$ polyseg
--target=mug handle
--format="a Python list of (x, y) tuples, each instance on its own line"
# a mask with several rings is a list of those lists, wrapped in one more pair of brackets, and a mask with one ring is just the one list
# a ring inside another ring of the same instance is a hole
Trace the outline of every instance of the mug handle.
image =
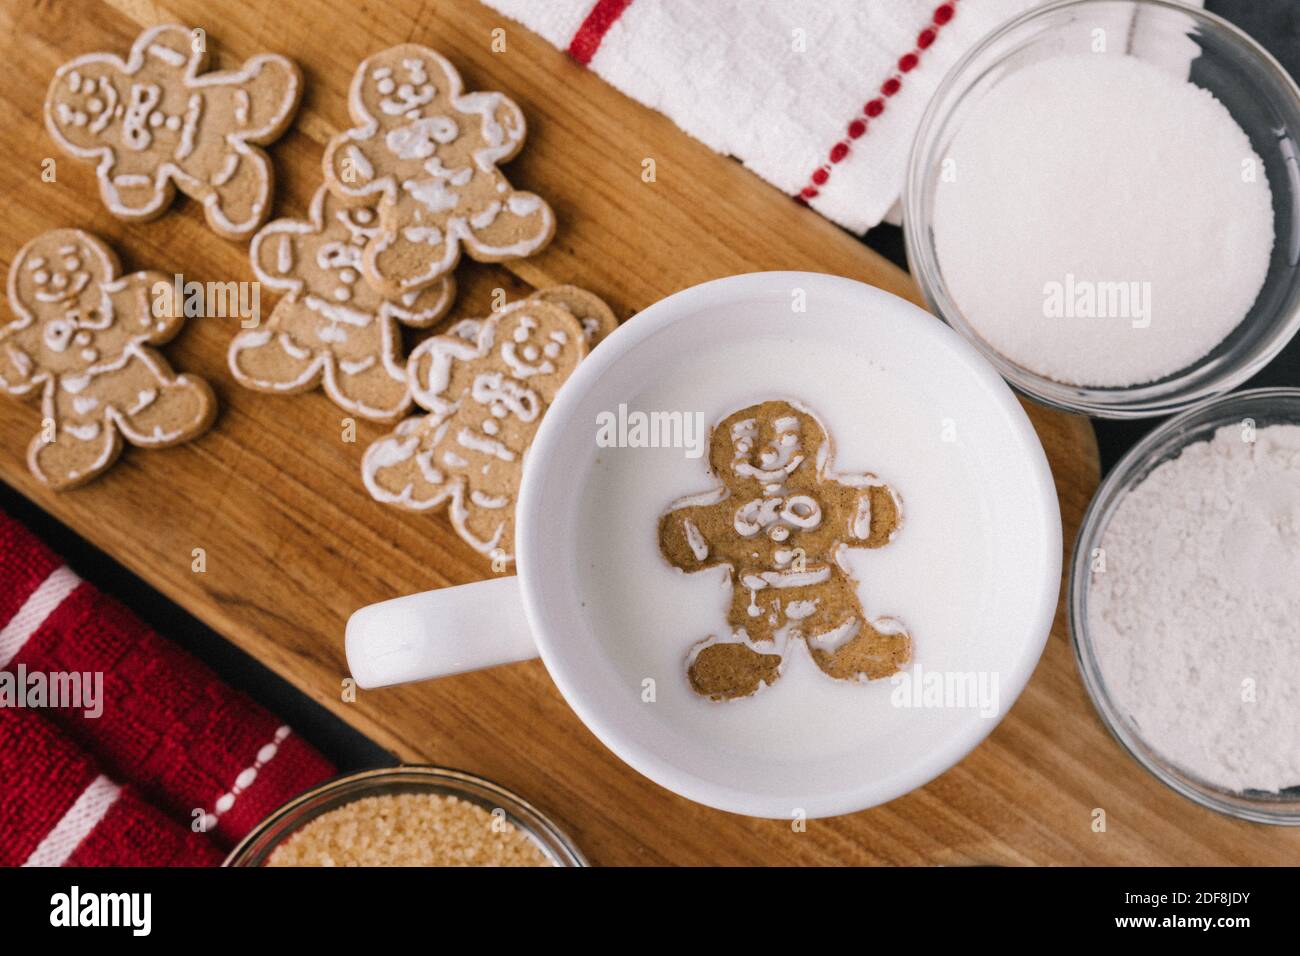
[(517, 576), (507, 577), (424, 592), (364, 607), (352, 614), (347, 623), (345, 641), (347, 662), (352, 675), (360, 688), (368, 689), (450, 675), (535, 658), (538, 654), (524, 610)]

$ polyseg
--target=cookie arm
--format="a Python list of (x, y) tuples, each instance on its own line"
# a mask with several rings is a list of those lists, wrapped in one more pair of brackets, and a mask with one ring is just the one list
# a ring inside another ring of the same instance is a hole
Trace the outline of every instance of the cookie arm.
[(39, 325), (19, 318), (7, 326), (0, 326), (0, 389), (14, 395), (25, 395), (46, 377), (36, 364), (41, 348)]
[(660, 517), (658, 529), (659, 550), (669, 563), (683, 572), (690, 573), (727, 563), (726, 559), (717, 553), (716, 547), (706, 538), (702, 528), (709, 527), (719, 504), (686, 504), (671, 509)]
[(234, 122), (231, 134), (251, 143), (265, 144), (283, 133), (295, 113), (300, 102), (303, 84), (301, 72), (294, 62), (279, 54), (261, 54), (248, 59), (239, 70), (224, 71), (205, 74), (196, 80), (194, 86), (211, 87), (230, 87), (236, 94), (236, 107), (231, 113)]
[(179, 332), (184, 320), (183, 303), (175, 296), (175, 279), (155, 271), (142, 271), (118, 278), (104, 288), (112, 299), (113, 309), (120, 327), (126, 334), (152, 344), (163, 344), (171, 340)]
[(358, 205), (367, 201), (373, 202), (382, 197), (391, 204), (397, 198), (392, 176), (377, 176), (376, 168), (367, 151), (372, 148), (371, 135), (365, 130), (350, 129), (332, 138), (327, 145), (322, 161), (326, 185), (332, 195), (346, 204)]
[(532, 193), (514, 192), (463, 218), (462, 240), (471, 257), (482, 262), (496, 262), (531, 256), (541, 250), (553, 237), (555, 229), (555, 218), (551, 207), (540, 197)]
[(464, 476), (444, 471), (435, 460), (439, 430), (447, 416), (435, 413), (427, 416), (412, 416), (402, 421), (395, 430), (374, 442), (364, 453), (361, 469), (363, 483), (375, 500), (411, 510), (427, 510), (438, 507), (449, 498), (461, 493), (464, 485)]
[(392, 319), (414, 328), (427, 328), (437, 323), (450, 309), (456, 295), (455, 278), (449, 274), (439, 282), (414, 292), (407, 293), (395, 300), (385, 299), (379, 308), (381, 316)]
[(845, 497), (853, 504), (850, 511), (844, 518), (848, 525), (848, 534), (845, 543), (853, 547), (879, 548), (890, 542), (902, 523), (902, 511), (901, 502), (890, 486), (869, 475), (847, 485), (851, 493)]

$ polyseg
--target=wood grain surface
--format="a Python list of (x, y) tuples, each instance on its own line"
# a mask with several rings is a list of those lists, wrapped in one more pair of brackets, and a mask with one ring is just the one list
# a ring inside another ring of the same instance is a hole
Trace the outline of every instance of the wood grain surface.
[[(176, 368), (206, 375), (223, 406), (214, 430), (194, 444), (155, 453), (130, 448), (106, 477), (77, 492), (52, 495), (27, 474), (22, 452), (41, 421), (36, 406), (0, 398), (0, 477), (191, 612), (403, 759), (471, 769), (516, 790), (554, 816), (597, 864), (1006, 864), (1295, 862), (1300, 834), (1225, 819), (1177, 797), (1138, 767), (1105, 732), (1080, 685), (1060, 613), (1041, 663), (1023, 696), (987, 742), (935, 782), (884, 807), (806, 826), (738, 817), (688, 803), (638, 776), (603, 748), (573, 715), (537, 661), (344, 699), (343, 624), (353, 609), (391, 596), (482, 579), (492, 573), (487, 562), (457, 538), (444, 515), (413, 515), (373, 503), (362, 488), (357, 467), (363, 450), (384, 429), (361, 422), (355, 444), (343, 441), (343, 413), (319, 393), (284, 399), (239, 389), (226, 371), (225, 356), (237, 319), (195, 319), (166, 351)], [(2, 0), (0, 40), (10, 68), (0, 73), (3, 208), (2, 268), (30, 236), (61, 225), (88, 228), (112, 242), (128, 269), (155, 268), (200, 281), (252, 280), (246, 246), (214, 236), (188, 199), (154, 224), (125, 225), (103, 211), (91, 167), (58, 153), (40, 122), (44, 90), (58, 64), (91, 49), (125, 53), (142, 26), (173, 21), (207, 29), (214, 66), (226, 67), (263, 50), (284, 53), (302, 65), (308, 86), (292, 131), (270, 149), (278, 176), (274, 215), (302, 215), (319, 180), (324, 141), (347, 124), (346, 91), (357, 63), (369, 53), (405, 40), (433, 45), (460, 67), (469, 89), (503, 90), (520, 102), (530, 123), (530, 143), (506, 171), (515, 185), (547, 196), (560, 218), (557, 238), (542, 255), (504, 267), (464, 264), (455, 316), (486, 314), (494, 287), (522, 295), (533, 287), (572, 282), (597, 291), (625, 318), (669, 293), (708, 279), (756, 270), (801, 269), (845, 275), (917, 300), (911, 280), (851, 237), (629, 100), (528, 32), (470, 0), (242, 4), (136, 0)], [(1053, 465), (1069, 542), (1099, 477), (1095, 442), (1087, 420), (1029, 408)], [(39, 164), (57, 158), (57, 182), (42, 182)], [(505, 28), (508, 48), (494, 54), (491, 30)], [(195, 547), (206, 550), (206, 573), (190, 570)], [(656, 160), (656, 182), (641, 181), (644, 158)], [(1106, 811), (1106, 832), (1093, 832), (1094, 808)]]

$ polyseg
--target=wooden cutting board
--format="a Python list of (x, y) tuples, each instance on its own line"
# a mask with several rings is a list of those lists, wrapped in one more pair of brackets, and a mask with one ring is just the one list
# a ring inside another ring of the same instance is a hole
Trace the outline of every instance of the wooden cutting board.
[[(177, 368), (205, 375), (217, 390), (223, 410), (213, 431), (194, 444), (162, 452), (128, 451), (109, 475), (85, 489), (57, 496), (39, 486), (26, 471), (22, 451), (40, 424), (37, 407), (0, 399), (0, 477), (331, 710), (408, 761), (434, 762), (475, 771), (517, 790), (558, 819), (596, 864), (897, 863), (1293, 863), (1300, 833), (1246, 825), (1197, 808), (1164, 788), (1127, 757), (1101, 726), (1077, 677), (1061, 614), (1033, 680), (1006, 720), (971, 756), (932, 784), (882, 808), (795, 829), (788, 823), (741, 818), (690, 804), (640, 777), (607, 752), (571, 713), (538, 661), (417, 685), (344, 696), (343, 622), (356, 607), (398, 594), (474, 581), (492, 573), (486, 561), (459, 540), (443, 515), (412, 515), (373, 503), (358, 480), (360, 454), (383, 429), (360, 422), (355, 443), (344, 442), (343, 413), (318, 393), (289, 399), (253, 393), (233, 385), (224, 360), (236, 320), (196, 319), (166, 351)], [(103, 212), (91, 168), (57, 152), (39, 119), (46, 83), (59, 63), (92, 49), (125, 53), (142, 26), (172, 21), (206, 28), (216, 66), (230, 66), (259, 51), (284, 52), (303, 66), (308, 90), (295, 126), (272, 151), (278, 176), (275, 215), (302, 215), (318, 182), (323, 143), (347, 123), (346, 92), (356, 64), (367, 54), (398, 42), (421, 41), (442, 51), (463, 71), (469, 89), (504, 90), (520, 102), (530, 123), (530, 143), (506, 171), (515, 184), (548, 197), (560, 218), (557, 238), (543, 255), (502, 268), (465, 264), (455, 315), (486, 315), (493, 288), (519, 296), (538, 286), (574, 282), (601, 294), (625, 318), (669, 293), (711, 278), (764, 269), (802, 269), (847, 275), (917, 301), (911, 279), (842, 231), (681, 133), (666, 119), (630, 101), (527, 31), (469, 0), (244, 4), (134, 0), (9, 0), (0, 9), (0, 47), (13, 67), (0, 75), (4, 270), (24, 240), (61, 225), (87, 228), (111, 240), (129, 269), (155, 268), (199, 281), (252, 280), (245, 245), (216, 238), (188, 200), (152, 225), (124, 225)], [(1029, 408), (1053, 465), (1069, 542), (1098, 479), (1097, 447), (1087, 420)], [(57, 182), (39, 176), (45, 157), (57, 159)], [(506, 51), (491, 52), (495, 28), (505, 29)], [(206, 572), (191, 570), (196, 547), (206, 552)], [(642, 179), (644, 159), (655, 160), (655, 182)], [(1095, 808), (1106, 811), (1106, 832), (1094, 831)]]

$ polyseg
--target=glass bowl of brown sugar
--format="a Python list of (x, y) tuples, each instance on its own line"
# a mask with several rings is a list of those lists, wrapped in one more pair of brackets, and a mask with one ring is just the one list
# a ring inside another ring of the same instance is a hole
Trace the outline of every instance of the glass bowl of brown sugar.
[(361, 772), (333, 779), (288, 801), (255, 827), (226, 858), (225, 867), (297, 866), (493, 866), (578, 867), (589, 865), (572, 840), (550, 819), (519, 796), (486, 779), (457, 770), (428, 766), (406, 766)]

